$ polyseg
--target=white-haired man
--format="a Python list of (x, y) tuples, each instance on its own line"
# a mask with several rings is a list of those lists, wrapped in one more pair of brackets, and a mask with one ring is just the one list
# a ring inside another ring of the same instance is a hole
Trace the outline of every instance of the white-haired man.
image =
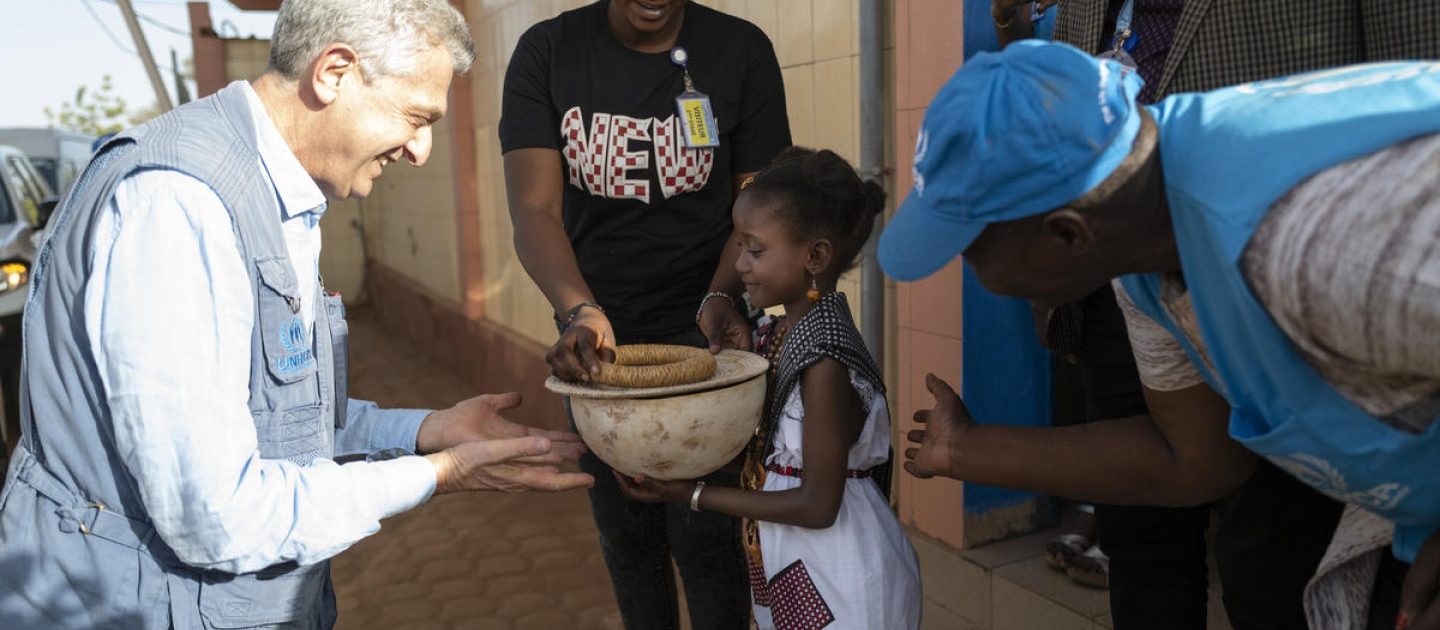
[[(589, 475), (559, 472), (553, 465), (583, 449), (574, 434), (537, 432), (508, 422), (498, 412), (519, 404), (518, 395), (481, 396), (442, 411), (386, 410), (346, 398), (343, 306), (320, 284), (317, 263), (325, 198), (364, 197), (386, 165), (403, 159), (419, 167), (431, 150), (431, 126), (444, 114), (451, 77), (468, 69), (476, 53), (463, 18), (445, 0), (287, 0), (277, 16), (269, 69), (253, 82), (240, 82), (121, 135), (102, 148), (52, 221), (52, 233), (39, 258), (25, 328), (26, 366), (21, 415), (24, 436), (0, 496), (0, 627), (309, 628), (334, 626), (335, 610), (327, 559), (379, 529), (379, 520), (414, 507), (435, 493), (469, 490), (559, 490), (589, 485)], [(338, 465), (333, 456), (365, 454), (375, 460)]]

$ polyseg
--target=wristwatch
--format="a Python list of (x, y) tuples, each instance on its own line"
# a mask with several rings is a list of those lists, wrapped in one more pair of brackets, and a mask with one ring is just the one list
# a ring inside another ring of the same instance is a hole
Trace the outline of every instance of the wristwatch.
[(369, 453), (366, 457), (366, 462), (373, 462), (384, 461), (409, 456), (415, 455), (415, 453), (403, 448), (395, 447)]

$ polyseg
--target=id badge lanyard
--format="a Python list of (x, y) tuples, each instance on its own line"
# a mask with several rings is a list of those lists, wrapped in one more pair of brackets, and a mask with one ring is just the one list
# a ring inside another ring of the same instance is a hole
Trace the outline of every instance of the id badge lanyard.
[(1098, 55), (1101, 58), (1112, 59), (1131, 69), (1135, 69), (1139, 66), (1130, 53), (1134, 51), (1138, 42), (1138, 34), (1132, 30), (1133, 13), (1135, 0), (1126, 0), (1121, 9), (1117, 18), (1112, 44), (1109, 50)]
[(696, 90), (688, 69), (688, 52), (682, 47), (677, 46), (670, 51), (670, 60), (682, 69), (684, 81), (684, 91), (676, 99), (677, 109), (681, 121), (685, 146), (689, 148), (705, 148), (718, 147), (720, 143), (718, 130), (709, 96)]

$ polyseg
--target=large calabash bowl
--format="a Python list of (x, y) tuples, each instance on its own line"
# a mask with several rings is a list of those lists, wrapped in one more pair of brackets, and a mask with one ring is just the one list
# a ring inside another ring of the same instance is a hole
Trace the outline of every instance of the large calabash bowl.
[(568, 396), (577, 431), (594, 454), (620, 473), (670, 480), (703, 477), (733, 460), (748, 445), (763, 412), (768, 361), (754, 353), (726, 350), (717, 355), (715, 375), (694, 384), (639, 389), (564, 382), (552, 376), (546, 382), (547, 389)]

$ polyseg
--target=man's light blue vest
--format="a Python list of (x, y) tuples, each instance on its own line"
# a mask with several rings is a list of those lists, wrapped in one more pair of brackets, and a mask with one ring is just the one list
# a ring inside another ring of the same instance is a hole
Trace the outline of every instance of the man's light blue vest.
[[(1304, 359), (1252, 293), (1240, 270), (1243, 251), (1272, 204), (1304, 179), (1327, 168), (1414, 137), (1440, 132), (1440, 63), (1401, 63), (1357, 66), (1244, 85), (1215, 92), (1172, 97), (1150, 110), (1158, 125), (1167, 196), (1185, 279), (1215, 373), (1199, 370), (1231, 404), (1230, 434), (1252, 451), (1265, 456), (1309, 484), (1339, 500), (1364, 507), (1397, 522), (1395, 552), (1409, 562), (1422, 541), (1440, 524), (1440, 422), (1433, 422), (1423, 434), (1407, 433), (1381, 422), (1336, 392)], [(1161, 276), (1150, 274), (1124, 277), (1121, 282), (1139, 308), (1173, 332), (1197, 366), (1205, 365), (1160, 305)], [(1415, 343), (1440, 343), (1440, 330), (1435, 337)]]
[[(237, 575), (195, 569), (180, 562), (150, 526), (136, 484), (116, 456), (111, 419), (86, 332), (82, 303), (91, 260), (94, 224), (124, 177), (141, 169), (173, 169), (210, 184), (230, 213), (255, 297), (249, 401), (262, 457), (304, 463), (333, 454), (334, 430), (345, 419), (345, 347), (347, 332), (339, 299), (322, 294), (301, 295), (280, 228), (276, 192), (260, 166), (251, 116), (243, 89), (234, 84), (211, 97), (189, 104), (117, 137), (100, 150), (51, 222), (51, 234), (36, 261), (24, 325), (24, 372), (21, 401), (23, 440), (10, 467), (0, 502), (0, 628), (97, 627), (156, 628), (331, 627), (335, 621), (334, 600), (327, 562), (309, 566), (278, 565), (255, 574)], [(300, 300), (317, 300), (314, 345), (298, 319)]]

